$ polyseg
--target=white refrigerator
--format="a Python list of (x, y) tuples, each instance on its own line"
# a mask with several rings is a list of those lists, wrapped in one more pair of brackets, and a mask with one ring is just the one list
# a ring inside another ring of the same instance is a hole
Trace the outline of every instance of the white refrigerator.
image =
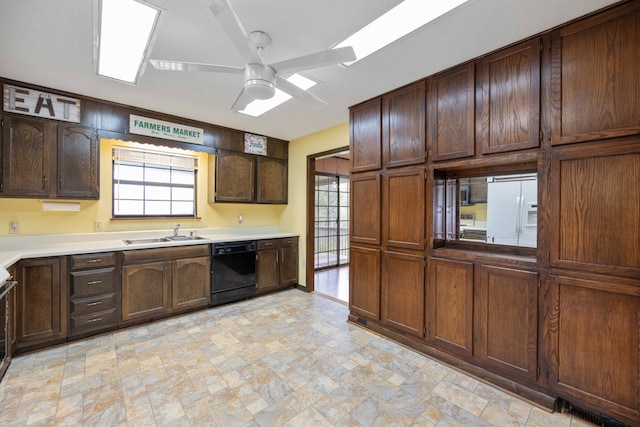
[(537, 174), (521, 174), (515, 175), (492, 177), (488, 177), (487, 202), (487, 242), (503, 245), (537, 247)]

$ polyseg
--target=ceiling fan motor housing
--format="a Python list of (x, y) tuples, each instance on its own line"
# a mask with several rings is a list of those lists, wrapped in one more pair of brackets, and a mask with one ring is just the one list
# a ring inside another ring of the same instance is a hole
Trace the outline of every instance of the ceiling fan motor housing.
[(244, 86), (244, 90), (249, 97), (259, 100), (269, 99), (273, 97), (275, 93), (276, 85), (275, 87), (276, 74), (275, 70), (271, 67), (267, 65), (256, 63), (250, 63), (252, 64), (247, 64), (244, 70), (244, 77), (245, 81)]

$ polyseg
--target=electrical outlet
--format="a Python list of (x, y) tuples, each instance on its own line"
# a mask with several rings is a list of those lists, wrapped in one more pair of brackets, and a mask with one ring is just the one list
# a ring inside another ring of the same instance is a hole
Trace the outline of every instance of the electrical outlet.
[(19, 221), (15, 220), (11, 220), (9, 224), (9, 233), (12, 234), (19, 234), (20, 232), (20, 225)]
[(242, 214), (239, 214), (238, 217), (238, 223), (241, 224), (242, 224), (243, 220), (244, 219)]
[(98, 220), (95, 220), (94, 223), (94, 231), (102, 231), (103, 229), (102, 225), (102, 221)]

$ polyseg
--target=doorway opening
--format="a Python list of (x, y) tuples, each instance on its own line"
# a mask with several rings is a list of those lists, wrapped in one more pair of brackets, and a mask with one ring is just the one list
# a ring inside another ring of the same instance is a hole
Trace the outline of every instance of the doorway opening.
[(307, 285), (310, 290), (344, 304), (348, 304), (349, 294), (349, 232), (350, 210), (349, 156), (348, 147), (308, 156), (307, 195), (308, 214), (307, 231), (308, 235), (306, 253), (307, 264), (306, 269)]

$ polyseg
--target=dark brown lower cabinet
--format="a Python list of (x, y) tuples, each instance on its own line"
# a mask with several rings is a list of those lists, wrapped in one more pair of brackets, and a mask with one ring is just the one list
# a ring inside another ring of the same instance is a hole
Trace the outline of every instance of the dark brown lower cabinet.
[(380, 320), (380, 295), (381, 256), (379, 248), (370, 248), (351, 245), (349, 259), (349, 307), (352, 314), (374, 320)]
[(209, 305), (210, 297), (210, 269), (209, 265), (210, 249), (209, 245), (195, 245), (168, 248), (146, 249), (127, 251), (123, 251), (122, 284), (122, 322), (129, 322), (150, 320), (168, 315), (179, 310)]
[(260, 240), (257, 242), (256, 263), (256, 271), (257, 293), (261, 294), (281, 289), (298, 284), (298, 237), (292, 237), (290, 238)]
[(382, 304), (381, 311), (383, 323), (398, 330), (420, 337), (424, 336), (424, 324), (425, 298), (424, 294), (425, 282), (425, 256), (416, 254), (385, 251), (382, 254), (382, 277), (381, 298)]
[(473, 349), (473, 267), (473, 263), (464, 261), (432, 258), (430, 262), (430, 280), (428, 286), (427, 306), (428, 326), (428, 339), (435, 346), (451, 353), (463, 356), (471, 356)]
[(474, 311), (474, 355), (493, 370), (511, 378), (529, 380), (535, 382), (537, 378), (538, 344), (538, 272), (484, 265), (480, 265), (479, 270), (480, 279), (475, 286)]
[(66, 304), (66, 287), (61, 284), (66, 283), (61, 276), (61, 261), (59, 257), (23, 260), (19, 262), (16, 269), (16, 278), (20, 284), (15, 288), (17, 297), (16, 306), (16, 349), (31, 348), (53, 344), (66, 339), (67, 330), (66, 313), (62, 311)]
[(547, 320), (550, 339), (549, 381), (552, 388), (558, 395), (578, 406), (589, 408), (595, 407), (621, 421), (637, 426), (640, 419), (640, 288), (632, 281), (628, 280), (594, 276), (587, 278), (560, 276), (551, 276), (550, 285), (551, 313)]

